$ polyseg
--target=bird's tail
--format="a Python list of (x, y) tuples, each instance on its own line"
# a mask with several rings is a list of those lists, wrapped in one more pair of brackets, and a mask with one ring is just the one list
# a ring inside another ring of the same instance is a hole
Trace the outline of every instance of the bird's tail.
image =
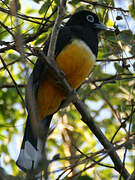
[[(38, 164), (41, 159), (41, 153), (43, 146), (43, 144), (40, 138), (34, 136), (33, 130), (29, 116), (28, 116), (26, 124), (25, 131), (21, 148), (19, 156), (16, 162), (17, 166), (22, 170), (25, 172), (27, 172), (37, 168)], [(52, 117), (52, 115), (45, 117), (42, 121), (44, 129), (48, 131), (49, 127)]]

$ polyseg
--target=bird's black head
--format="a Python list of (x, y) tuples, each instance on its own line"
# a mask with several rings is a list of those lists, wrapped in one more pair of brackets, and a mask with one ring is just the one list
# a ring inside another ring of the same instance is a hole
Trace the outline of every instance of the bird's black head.
[(99, 23), (99, 19), (97, 15), (91, 12), (86, 10), (82, 10), (82, 11), (77, 12), (71, 16), (71, 17), (66, 24), (66, 26), (72, 26), (77, 25), (85, 27), (89, 27), (95, 29), (97, 32), (101, 30), (105, 30), (106, 28), (106, 26), (100, 22)]

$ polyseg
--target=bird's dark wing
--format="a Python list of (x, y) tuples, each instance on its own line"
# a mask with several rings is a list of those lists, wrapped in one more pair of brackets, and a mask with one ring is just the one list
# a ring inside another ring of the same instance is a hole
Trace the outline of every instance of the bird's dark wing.
[[(33, 79), (33, 86), (35, 94), (36, 98), (37, 96), (37, 95), (39, 87), (45, 79), (45, 77), (48, 71), (48, 67), (44, 60), (40, 58), (39, 57), (35, 65), (32, 73)], [(71, 33), (72, 35), (71, 28), (69, 27), (61, 27), (59, 31), (59, 33), (57, 39), (55, 53), (55, 59), (57, 56), (67, 44), (69, 44), (72, 38), (72, 37)], [(48, 51), (50, 41), (50, 37), (45, 43), (45, 45), (43, 51), (46, 56)]]

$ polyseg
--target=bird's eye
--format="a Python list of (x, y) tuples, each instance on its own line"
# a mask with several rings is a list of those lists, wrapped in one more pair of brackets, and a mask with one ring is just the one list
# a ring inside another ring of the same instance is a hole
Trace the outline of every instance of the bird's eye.
[(89, 15), (86, 17), (87, 21), (88, 21), (92, 23), (94, 22), (94, 17), (91, 15)]

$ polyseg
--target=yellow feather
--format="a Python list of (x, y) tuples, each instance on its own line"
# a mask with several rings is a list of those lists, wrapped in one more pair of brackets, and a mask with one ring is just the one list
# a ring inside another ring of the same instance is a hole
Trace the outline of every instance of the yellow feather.
[[(71, 42), (71, 44), (67, 45), (57, 57), (56, 60), (58, 67), (58, 68), (64, 72), (67, 80), (73, 89), (74, 89), (78, 88), (85, 79), (90, 73), (94, 65), (96, 58), (95, 56), (90, 49), (83, 41), (76, 39)], [(59, 86), (58, 86), (48, 71), (48, 73), (46, 76), (44, 81), (40, 87), (38, 93), (37, 103), (40, 116), (40, 119), (42, 119), (46, 116), (55, 112), (59, 107), (61, 103), (64, 99), (65, 98), (64, 94)]]

